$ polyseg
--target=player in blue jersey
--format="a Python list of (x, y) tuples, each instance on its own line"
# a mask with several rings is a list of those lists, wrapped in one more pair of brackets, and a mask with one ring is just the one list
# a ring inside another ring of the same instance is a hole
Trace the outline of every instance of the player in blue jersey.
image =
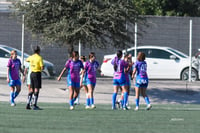
[(136, 106), (135, 110), (137, 111), (139, 108), (139, 100), (140, 92), (141, 94), (144, 98), (147, 105), (146, 110), (150, 110), (152, 107), (150, 103), (150, 101), (146, 93), (146, 90), (148, 86), (148, 81), (147, 68), (147, 64), (145, 60), (145, 54), (143, 52), (139, 52), (137, 58), (137, 60), (134, 66), (134, 69), (132, 75), (133, 79), (135, 74), (136, 74), (135, 85), (135, 98)]
[(112, 98), (112, 109), (115, 110), (116, 108), (116, 101), (118, 90), (121, 86), (122, 89), (123, 95), (123, 110), (127, 110), (128, 109), (126, 105), (128, 98), (128, 92), (126, 86), (125, 72), (128, 66), (128, 63), (126, 62), (122, 59), (121, 60), (122, 56), (122, 51), (120, 50), (117, 51), (117, 56), (111, 61), (113, 62), (111, 62), (114, 68), (113, 84), (114, 88), (114, 92)]
[(67, 70), (67, 85), (69, 88), (69, 98), (70, 110), (73, 110), (74, 108), (74, 102), (78, 95), (79, 95), (80, 87), (80, 70), (84, 67), (82, 62), (79, 60), (79, 56), (78, 51), (74, 51), (73, 53), (72, 51), (72, 58), (67, 61), (64, 68), (63, 69), (59, 76), (57, 80), (59, 81), (61, 78), (61, 77), (66, 70)]

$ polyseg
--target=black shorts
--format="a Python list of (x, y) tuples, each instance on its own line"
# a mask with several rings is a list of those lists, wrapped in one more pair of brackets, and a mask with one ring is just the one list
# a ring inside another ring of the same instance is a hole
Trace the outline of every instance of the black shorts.
[(36, 89), (34, 88), (40, 89), (41, 87), (42, 82), (41, 79), (41, 72), (32, 72), (31, 75), (31, 88)]

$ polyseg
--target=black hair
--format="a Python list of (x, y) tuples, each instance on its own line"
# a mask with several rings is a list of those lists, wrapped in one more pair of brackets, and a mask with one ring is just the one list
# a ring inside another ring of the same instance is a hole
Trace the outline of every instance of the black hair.
[(118, 65), (117, 66), (118, 61), (122, 56), (122, 52), (123, 51), (119, 50), (117, 52), (117, 58), (115, 58), (114, 63), (114, 71), (117, 71)]
[(81, 56), (81, 58), (85, 63), (86, 59), (86, 56)]
[(40, 48), (37, 44), (37, 46), (33, 46), (33, 49), (34, 53), (39, 53), (40, 52)]
[(79, 55), (78, 51), (73, 51), (72, 54), (72, 58), (73, 58)]
[(117, 54), (118, 59), (122, 57), (122, 52), (123, 51), (119, 50), (118, 49)]
[(89, 57), (90, 60), (94, 55), (95, 57), (95, 53), (94, 52), (90, 52)]

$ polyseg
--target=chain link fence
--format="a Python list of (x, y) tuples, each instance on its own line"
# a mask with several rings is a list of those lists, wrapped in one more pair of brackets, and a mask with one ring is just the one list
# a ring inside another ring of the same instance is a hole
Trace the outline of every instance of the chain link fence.
[[(138, 33), (143, 35), (138, 35), (137, 45), (140, 46), (144, 45), (163, 46), (171, 47), (181, 51), (189, 55), (189, 24), (190, 18), (193, 22), (192, 45), (192, 50), (193, 56), (197, 52), (200, 47), (199, 43), (200, 41), (199, 35), (200, 31), (200, 18), (180, 17), (165, 17), (149, 16), (145, 16), (146, 20), (148, 26), (138, 25)], [(22, 33), (22, 26), (21, 22), (17, 21), (16, 18), (12, 17), (10, 12), (0, 12), (0, 44), (6, 45), (17, 48), (17, 49), (21, 49)], [(59, 46), (54, 44), (49, 44), (42, 47), (41, 54), (45, 60), (51, 61), (54, 65), (54, 68), (58, 75), (63, 68), (67, 58), (67, 46)], [(101, 64), (103, 60), (103, 56), (106, 54), (114, 54), (117, 49), (109, 46), (109, 43), (107, 49), (98, 49), (82, 48), (81, 53), (87, 56), (91, 51), (96, 53), (97, 59)], [(36, 39), (32, 38), (31, 34), (26, 30), (25, 31), (24, 51), (29, 54), (32, 54), (32, 45), (40, 45), (40, 41)], [(76, 47), (75, 45), (75, 50), (79, 51), (78, 50), (78, 43)], [(134, 44), (131, 45), (134, 47)], [(132, 36), (134, 37), (134, 33)]]

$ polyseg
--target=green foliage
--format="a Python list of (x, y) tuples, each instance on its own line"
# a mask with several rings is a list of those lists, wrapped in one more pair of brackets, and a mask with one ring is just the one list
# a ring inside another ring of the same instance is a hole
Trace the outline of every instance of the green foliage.
[(109, 44), (116, 47), (124, 47), (128, 45), (128, 43), (135, 42), (132, 39), (132, 34), (127, 34), (126, 23), (134, 24), (136, 20), (139, 20), (138, 13), (135, 9), (134, 5), (131, 1), (119, 0), (39, 0), (28, 0), (24, 2), (20, 1), (15, 3), (15, 7), (18, 14), (25, 13), (25, 25), (32, 33), (40, 35), (45, 42), (58, 42), (63, 44), (72, 46), (77, 45), (79, 40), (80, 40), (82, 44), (86, 45), (89, 47), (94, 47), (105, 48)]
[(200, 1), (198, 0), (133, 0), (133, 2), (137, 8), (141, 15), (151, 15), (168, 16), (200, 16)]

